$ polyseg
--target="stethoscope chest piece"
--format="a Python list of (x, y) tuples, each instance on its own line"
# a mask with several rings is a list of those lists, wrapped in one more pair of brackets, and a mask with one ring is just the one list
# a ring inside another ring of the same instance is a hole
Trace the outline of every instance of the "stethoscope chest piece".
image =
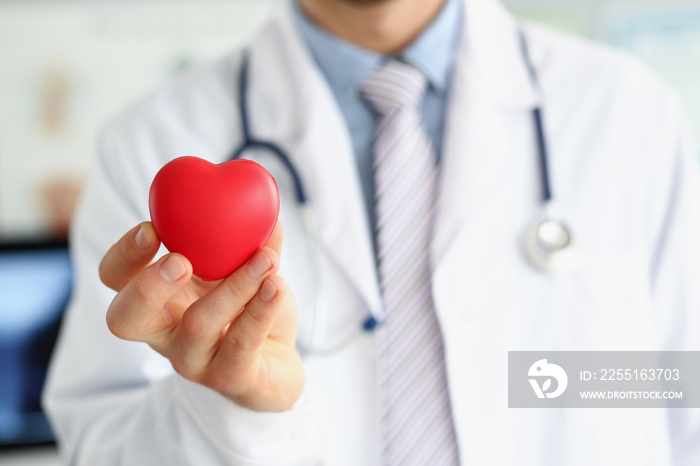
[(579, 246), (567, 225), (558, 219), (549, 217), (536, 220), (526, 231), (523, 240), (523, 248), (528, 261), (536, 268), (550, 275), (562, 275), (573, 271), (580, 266), (582, 258)]

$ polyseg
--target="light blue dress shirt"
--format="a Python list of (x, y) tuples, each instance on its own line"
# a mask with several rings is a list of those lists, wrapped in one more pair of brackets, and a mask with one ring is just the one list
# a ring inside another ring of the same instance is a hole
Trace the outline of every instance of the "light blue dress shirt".
[[(375, 67), (380, 66), (390, 58), (360, 47), (330, 34), (311, 21), (295, 3), (295, 20), (316, 62), (330, 86), (341, 110), (350, 133), (368, 213), (373, 231), (375, 226), (375, 213), (372, 148), (376, 117), (365, 100), (360, 95), (360, 85)], [(445, 4), (432, 22), (419, 37), (399, 54), (398, 58), (420, 69), (427, 77), (429, 85), (421, 106), (421, 112), (424, 125), (435, 146), (439, 160), (442, 144), (444, 124), (448, 95), (455, 54), (461, 32), (462, 18), (462, 0), (446, 0)]]

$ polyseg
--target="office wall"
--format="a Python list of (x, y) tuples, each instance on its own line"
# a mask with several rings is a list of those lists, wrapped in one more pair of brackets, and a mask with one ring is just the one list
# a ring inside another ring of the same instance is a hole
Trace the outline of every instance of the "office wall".
[(647, 63), (676, 88), (685, 102), (696, 138), (700, 142), (700, 0), (504, 0), (505, 4), (519, 16), (548, 24), (554, 27), (610, 44), (634, 54)]
[[(120, 108), (176, 74), (218, 55), (240, 43), (262, 23), (278, 0), (0, 0), (0, 241), (20, 236), (65, 235), (70, 212), (94, 155), (94, 143), (99, 127)], [(639, 55), (675, 85), (683, 97), (691, 113), (695, 130), (700, 136), (700, 0), (675, 1), (557, 0), (505, 0), (505, 4), (519, 15), (574, 33), (605, 41)]]
[(271, 0), (15, 0), (0, 2), (0, 241), (30, 236), (64, 236), (68, 216), (94, 157), (95, 138), (101, 125), (118, 110), (163, 82), (191, 67), (217, 56), (234, 47), (252, 34), (264, 20), (275, 2)]

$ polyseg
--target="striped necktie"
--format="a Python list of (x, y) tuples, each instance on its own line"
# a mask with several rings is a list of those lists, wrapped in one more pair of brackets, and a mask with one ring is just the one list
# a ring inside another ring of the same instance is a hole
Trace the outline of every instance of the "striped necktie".
[(454, 465), (459, 461), (446, 377), (443, 342), (432, 299), (430, 260), (430, 245), (435, 202), (437, 173), (435, 150), (421, 122), (419, 107), (427, 85), (426, 77), (416, 68), (398, 61), (392, 61), (375, 71), (362, 84), (362, 94), (379, 117), (374, 143), (374, 173), (377, 225), (376, 229), (379, 273), (385, 314), (385, 321), (379, 334), (380, 380), (382, 394), (383, 456), (385, 465)]

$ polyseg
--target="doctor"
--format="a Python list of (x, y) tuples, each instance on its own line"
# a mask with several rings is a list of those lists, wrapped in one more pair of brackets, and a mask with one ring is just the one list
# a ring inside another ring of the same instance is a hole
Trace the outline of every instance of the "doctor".
[[(276, 175), (283, 198), (281, 221), (269, 242), (246, 264), (220, 283), (202, 283), (184, 257), (159, 251), (159, 241), (148, 220), (148, 187), (158, 169), (175, 156), (195, 155), (223, 163), (243, 141), (239, 90), (242, 53), (238, 51), (165, 87), (115, 118), (102, 133), (99, 162), (74, 224), (72, 243), (77, 272), (74, 298), (64, 323), (45, 395), (65, 463), (83, 465), (410, 464), (518, 465), (700, 465), (700, 413), (696, 410), (519, 410), (507, 408), (507, 351), (512, 350), (700, 350), (700, 202), (698, 176), (681, 106), (675, 95), (639, 62), (609, 50), (532, 26), (521, 27), (495, 0), (301, 0), (288, 4), (249, 46), (248, 122), (255, 137), (276, 142), (288, 154), (305, 187), (317, 229), (318, 271), (309, 266), (309, 243), (300, 222), (291, 178), (278, 160), (263, 151), (249, 153)], [(433, 154), (436, 166), (430, 231), (428, 276), (406, 288), (430, 291), (420, 325), (391, 333), (388, 273), (375, 255), (384, 256), (382, 209), (371, 160), (383, 151), (377, 127), (390, 121), (364, 83), (387, 62), (381, 56), (399, 57), (393, 72), (425, 85), (411, 118), (392, 122), (412, 129), (414, 153)], [(531, 110), (541, 107), (549, 154), (549, 177), (561, 211), (581, 245), (582, 263), (568, 274), (552, 276), (530, 266), (520, 248), (523, 232), (543, 211), (537, 135)], [(295, 343), (307, 337), (317, 309), (313, 276), (321, 277), (327, 310), (320, 350), (300, 357)], [(426, 353), (434, 360), (419, 372), (435, 382), (427, 387), (409, 371), (397, 373), (386, 361), (386, 348), (418, 347), (428, 341), (411, 362), (417, 367)], [(386, 381), (404, 378), (425, 392), (403, 412), (385, 392)], [(377, 329), (338, 345), (370, 316), (387, 321)], [(535, 82), (522, 57), (521, 28), (537, 75)]]

